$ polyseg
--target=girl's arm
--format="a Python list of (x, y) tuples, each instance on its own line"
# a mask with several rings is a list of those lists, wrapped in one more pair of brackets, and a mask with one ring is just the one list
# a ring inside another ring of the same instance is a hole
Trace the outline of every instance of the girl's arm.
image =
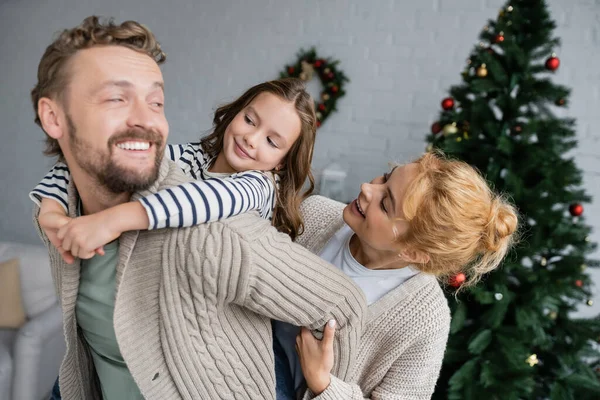
[(275, 202), (275, 185), (271, 177), (262, 172), (254, 171), (247, 171), (222, 179), (212, 178), (202, 181), (194, 181), (160, 191), (140, 200), (146, 211), (149, 224), (144, 228), (151, 229), (187, 227), (231, 217), (250, 211), (258, 211), (261, 217), (267, 219), (271, 217)]
[(187, 227), (234, 216), (249, 211), (258, 211), (261, 216), (267, 219), (271, 216), (274, 202), (274, 185), (271, 178), (260, 172), (248, 171), (228, 178), (220, 179), (213, 178), (203, 181), (195, 181), (165, 189), (137, 201), (125, 203), (94, 214), (76, 218), (58, 231), (58, 239), (62, 241), (62, 248), (70, 252), (76, 257), (90, 258), (96, 250), (119, 237), (123, 232), (133, 230)]
[(70, 173), (68, 168), (65, 163), (57, 162), (51, 169), (29, 194), (30, 199), (39, 206), (42, 207), (42, 199), (46, 198), (58, 203), (62, 207), (64, 214), (68, 214), (68, 197), (67, 190), (70, 180)]

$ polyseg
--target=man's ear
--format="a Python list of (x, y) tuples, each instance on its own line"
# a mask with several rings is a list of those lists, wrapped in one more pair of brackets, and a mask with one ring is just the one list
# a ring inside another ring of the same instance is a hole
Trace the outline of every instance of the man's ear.
[(423, 251), (411, 249), (403, 249), (399, 255), (402, 259), (411, 263), (418, 264), (426, 264), (430, 259), (429, 255)]
[(55, 139), (60, 139), (64, 134), (63, 124), (59, 116), (62, 110), (57, 102), (47, 97), (41, 97), (38, 102), (38, 115), (43, 129), (49, 136)]

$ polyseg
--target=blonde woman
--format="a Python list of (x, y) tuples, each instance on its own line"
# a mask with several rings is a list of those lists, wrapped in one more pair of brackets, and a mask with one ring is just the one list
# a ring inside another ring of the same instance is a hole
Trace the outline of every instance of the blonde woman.
[(450, 323), (449, 307), (437, 280), (463, 272), (469, 277), (465, 285), (473, 284), (484, 274), (498, 267), (513, 242), (518, 220), (515, 209), (501, 197), (493, 193), (478, 172), (465, 163), (448, 159), (439, 154), (429, 153), (410, 164), (396, 166), (388, 173), (362, 185), (358, 197), (347, 206), (319, 196), (310, 197), (302, 204), (306, 230), (297, 241), (350, 276), (366, 295), (369, 306), (369, 314), (350, 380), (343, 381), (330, 374), (334, 361), (333, 345), (334, 323), (325, 328), (323, 340), (316, 340), (308, 330), (279, 322), (274, 323), (278, 399), (294, 398), (303, 394), (305, 399), (430, 399), (442, 364)]

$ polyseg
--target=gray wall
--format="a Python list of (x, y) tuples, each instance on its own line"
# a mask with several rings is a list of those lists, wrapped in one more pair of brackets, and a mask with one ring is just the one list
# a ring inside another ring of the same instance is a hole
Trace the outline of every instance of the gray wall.
[[(168, 55), (164, 71), (167, 88), (167, 114), (170, 122), (172, 143), (194, 140), (210, 128), (211, 114), (218, 103), (232, 99), (253, 84), (276, 77), (286, 63), (294, 60), (298, 48), (316, 45), (321, 56), (333, 56), (341, 61), (340, 67), (351, 79), (347, 96), (340, 101), (338, 111), (320, 128), (313, 166), (317, 172), (334, 160), (349, 171), (348, 196), (356, 194), (360, 184), (385, 170), (387, 161), (406, 161), (418, 155), (425, 147), (423, 139), (438, 112), (440, 101), (451, 84), (457, 83), (469, 52), (487, 19), (496, 17), (503, 0), (444, 0), (328, 1), (274, 0), (235, 1), (151, 0), (126, 1), (120, 0), (8, 0), (0, 5), (0, 168), (2, 172), (0, 195), (0, 240), (39, 243), (30, 220), (31, 205), (26, 195), (52, 163), (41, 155), (43, 134), (35, 124), (28, 94), (35, 81), (36, 68), (43, 51), (57, 30), (76, 25), (88, 14), (114, 16), (117, 20), (136, 19), (148, 25), (157, 35)], [(600, 124), (600, 0), (550, 0), (551, 10), (559, 25), (557, 33), (564, 42), (557, 52), (563, 62), (555, 80), (573, 88), (569, 114), (578, 120), (579, 148), (576, 152), (579, 165), (584, 169), (587, 191), (598, 200), (585, 209), (586, 220), (597, 229), (592, 239), (600, 242), (600, 173), (598, 128)], [(583, 307), (582, 314), (600, 313), (600, 297), (596, 296), (595, 308)]]

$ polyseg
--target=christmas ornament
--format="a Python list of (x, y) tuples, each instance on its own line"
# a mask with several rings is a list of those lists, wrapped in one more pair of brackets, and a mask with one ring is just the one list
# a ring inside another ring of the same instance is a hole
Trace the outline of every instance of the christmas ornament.
[(504, 41), (505, 39), (504, 34), (505, 33), (501, 32), (497, 35), (496, 34), (495, 40), (494, 38), (495, 43), (500, 43)]
[(503, 298), (503, 294), (501, 293), (496, 293), (495, 296), (494, 296), (497, 301), (501, 301)]
[(461, 142), (462, 140), (462, 138), (460, 137), (458, 137), (454, 140), (457, 142)]
[(545, 65), (546, 69), (553, 71), (557, 70), (560, 64), (560, 61), (558, 57), (557, 58), (555, 54), (554, 53), (551, 57), (546, 60)]
[[(305, 61), (301, 61), (301, 66), (302, 72), (300, 75), (301, 80), (309, 81), (313, 78), (314, 70), (313, 65)], [(304, 78), (302, 77), (304, 74)]]
[(426, 150), (427, 152), (431, 152), (433, 150), (433, 146), (434, 145), (430, 144), (426, 147)]
[(590, 300), (587, 300), (586, 304), (591, 307), (591, 305), (592, 307), (594, 303), (593, 300), (589, 299)]
[(571, 205), (570, 204), (569, 211), (572, 216), (581, 216), (584, 210), (583, 211), (583, 206), (580, 204), (576, 203)]
[(580, 269), (582, 272), (586, 270), (587, 269), (587, 265), (586, 264), (582, 264), (580, 267)]
[(441, 132), (442, 131), (442, 127), (440, 123), (438, 122), (434, 122), (431, 126), (431, 131), (433, 134), (437, 134)]
[(476, 73), (478, 77), (483, 78), (487, 76), (488, 75), (488, 71), (486, 67), (486, 64), (482, 64), (477, 70)]
[(322, 114), (320, 112), (316, 112), (316, 116), (318, 120), (319, 118), (319, 121), (322, 117)]
[(582, 287), (583, 285), (583, 281), (581, 280), (577, 280), (576, 279), (575, 284), (578, 287)]
[(555, 103), (556, 105), (561, 106), (565, 105), (566, 101), (567, 100), (560, 98), (562, 99), (557, 99)]
[(450, 97), (443, 99), (443, 101), (441, 103), (442, 108), (447, 111), (453, 108), (455, 104), (454, 99)]
[(321, 111), (321, 117), (318, 118), (317, 127), (320, 127), (322, 123), (326, 120), (333, 110), (337, 109), (336, 105), (339, 98), (345, 95), (344, 87), (345, 83), (349, 81), (345, 74), (337, 68), (338, 62), (335, 60), (318, 57), (314, 47), (307, 50), (300, 50), (297, 55), (297, 59), (294, 64), (286, 66), (284, 70), (280, 73), (280, 78), (291, 77), (295, 77), (307, 82), (317, 76), (325, 89), (321, 92), (322, 107), (315, 100), (315, 108)]
[(556, 320), (557, 316), (558, 316), (556, 312), (554, 311), (553, 311), (549, 313), (549, 318), (553, 320)]
[(465, 281), (466, 279), (466, 275), (463, 273), (459, 273), (450, 279), (450, 285), (456, 288), (460, 287)]
[(547, 264), (547, 259), (544, 257), (542, 257), (540, 263), (542, 266), (546, 266)]
[(531, 354), (526, 360), (526, 364), (527, 362), (530, 366), (531, 367), (538, 364), (539, 362), (539, 361), (536, 354)]
[(512, 12), (513, 10), (513, 6), (509, 5), (507, 8), (507, 10), (508, 12)]
[(522, 126), (518, 124), (513, 127), (513, 133), (518, 134), (522, 132)]
[(458, 131), (458, 129), (455, 122), (454, 123), (445, 125), (443, 129), (443, 133), (445, 137), (446, 136), (453, 134), (456, 134)]

